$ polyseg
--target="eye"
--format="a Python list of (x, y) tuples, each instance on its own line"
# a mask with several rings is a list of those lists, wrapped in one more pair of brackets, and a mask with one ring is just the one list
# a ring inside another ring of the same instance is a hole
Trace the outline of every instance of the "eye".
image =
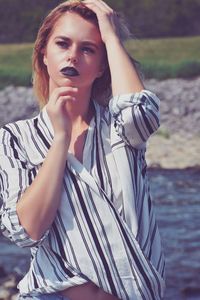
[(96, 51), (92, 48), (87, 46), (83, 46), (85, 47), (82, 47), (82, 51), (87, 54), (94, 54), (95, 52)]
[(57, 41), (56, 44), (57, 45), (61, 48), (66, 49), (68, 46), (68, 42), (64, 41)]

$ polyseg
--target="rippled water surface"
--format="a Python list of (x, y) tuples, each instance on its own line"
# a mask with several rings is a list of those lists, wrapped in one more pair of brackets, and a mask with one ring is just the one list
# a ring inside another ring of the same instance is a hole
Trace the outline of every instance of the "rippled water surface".
[[(181, 170), (154, 170), (149, 170), (153, 200), (155, 204), (157, 218), (163, 242), (163, 246), (166, 256), (166, 264), (167, 286), (165, 300), (193, 300), (200, 299), (200, 170), (195, 169)], [(0, 237), (0, 265), (3, 265), (7, 272), (11, 272), (15, 267), (25, 271), (28, 265), (28, 252), (15, 246), (2, 237)]]
[(165, 299), (183, 300), (187, 299), (191, 300), (196, 299), (200, 299), (200, 170), (191, 169), (182, 171), (174, 170), (166, 171), (162, 170), (150, 170), (150, 179), (152, 183), (152, 192), (156, 207), (157, 217), (163, 241), (163, 245), (166, 255), (167, 290), (166, 291)]

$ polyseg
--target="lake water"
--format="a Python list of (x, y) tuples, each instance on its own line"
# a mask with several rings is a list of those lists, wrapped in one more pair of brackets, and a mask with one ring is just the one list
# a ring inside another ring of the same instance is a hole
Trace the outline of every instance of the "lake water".
[(166, 256), (166, 264), (167, 286), (165, 298), (167, 300), (191, 300), (200, 299), (200, 170), (194, 169), (182, 170), (184, 171), (176, 170), (153, 170), (150, 172), (152, 185), (152, 193), (154, 196), (154, 201), (156, 206), (157, 216)]
[[(164, 300), (195, 300), (200, 299), (200, 169), (174, 170), (159, 170), (153, 169), (148, 171), (150, 176), (152, 194), (160, 230), (163, 242), (163, 246), (166, 257), (166, 265), (167, 287)], [(5, 269), (8, 272), (19, 269), (25, 271), (28, 265), (28, 255), (27, 250), (21, 249), (10, 243), (4, 238), (0, 236), (0, 263)]]

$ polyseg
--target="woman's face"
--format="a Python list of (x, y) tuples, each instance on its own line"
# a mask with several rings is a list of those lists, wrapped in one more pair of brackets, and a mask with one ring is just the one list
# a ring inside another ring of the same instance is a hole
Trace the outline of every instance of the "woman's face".
[(54, 88), (62, 86), (74, 86), (80, 88), (90, 89), (95, 79), (101, 76), (104, 70), (104, 62), (105, 52), (104, 47), (99, 30), (94, 24), (84, 19), (76, 13), (66, 12), (56, 23), (52, 33), (47, 44), (43, 60), (46, 66), (49, 75), (50, 93), (52, 92)]

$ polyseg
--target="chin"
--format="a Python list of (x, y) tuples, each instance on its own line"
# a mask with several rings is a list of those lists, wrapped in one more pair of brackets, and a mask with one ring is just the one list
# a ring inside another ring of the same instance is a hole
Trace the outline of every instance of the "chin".
[(73, 79), (69, 78), (65, 78), (62, 82), (62, 85), (60, 86), (76, 86), (77, 88), (77, 84), (76, 81), (72, 78)]

